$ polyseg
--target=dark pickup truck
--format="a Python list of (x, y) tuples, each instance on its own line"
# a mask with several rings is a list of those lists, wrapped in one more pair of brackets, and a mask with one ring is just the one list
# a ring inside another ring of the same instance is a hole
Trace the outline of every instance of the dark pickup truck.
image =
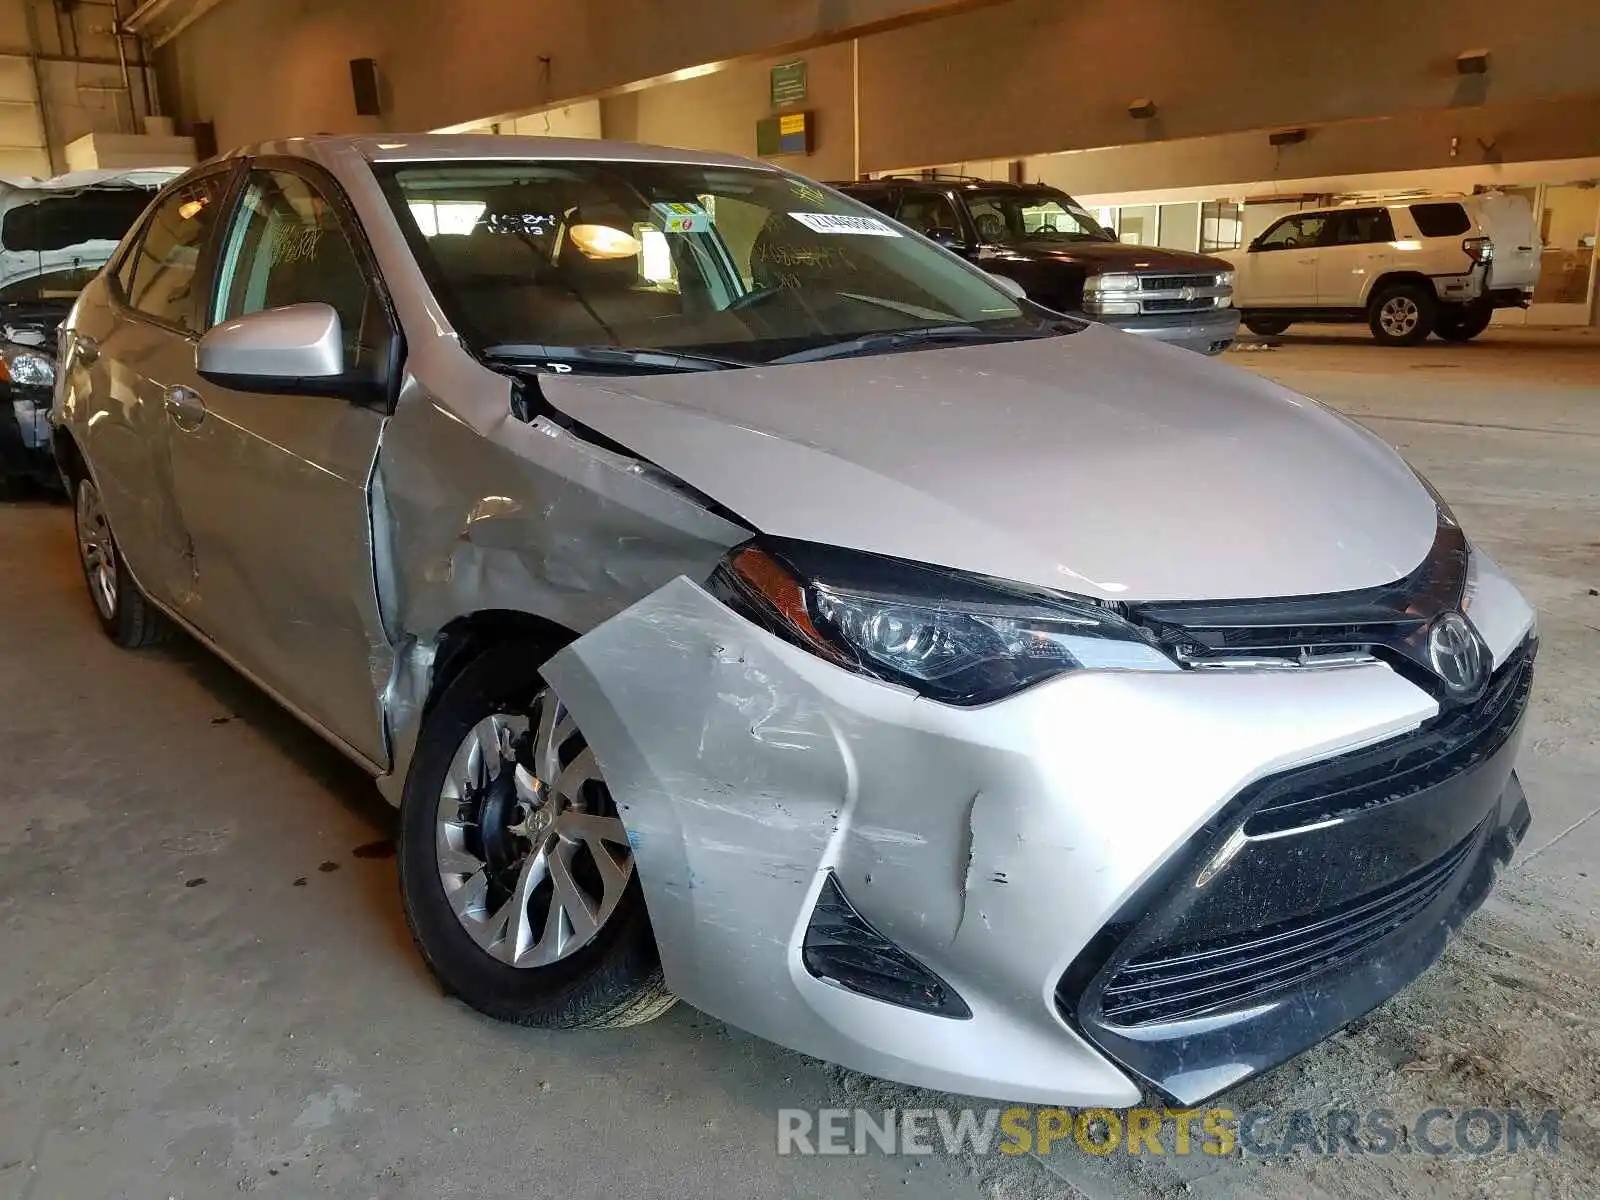
[(1232, 305), (1233, 268), (1227, 261), (1190, 252), (1121, 243), (1069, 195), (1051, 187), (960, 178), (889, 177), (834, 185), (849, 195), (929, 237), (990, 272), (1016, 281), (1033, 301), (1058, 311), (1079, 313), (1122, 330), (1211, 355), (1225, 351), (1235, 339), (1240, 315)]

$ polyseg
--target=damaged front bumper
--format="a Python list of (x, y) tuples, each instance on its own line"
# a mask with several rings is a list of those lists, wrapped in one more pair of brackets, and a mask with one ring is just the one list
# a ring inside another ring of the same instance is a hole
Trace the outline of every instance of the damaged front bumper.
[[(1069, 674), (989, 706), (958, 710), (840, 669), (754, 627), (682, 577), (575, 642), (544, 668), (594, 748), (627, 826), (669, 987), (694, 1006), (774, 1042), (875, 1075), (948, 1091), (1041, 1103), (1134, 1105), (1147, 1085), (1188, 1103), (1292, 1055), (1399, 989), (1435, 956), (1448, 916), (1483, 898), (1480, 865), (1511, 846), (1527, 822), (1509, 778), (1526, 691), (1513, 691), (1499, 746), (1469, 782), (1432, 778), (1396, 803), (1373, 802), (1380, 819), (1313, 845), (1292, 828), (1258, 840), (1246, 823), (1281, 784), (1380, 743), (1392, 748), (1438, 724), (1435, 700), (1382, 663), (1328, 670)], [(1235, 989), (1197, 1015), (1178, 1004), (1128, 1024), (1108, 998), (1148, 950), (1165, 963), (1190, 919), (1197, 949), (1237, 943), (1357, 899), (1352, 890), (1402, 888), (1423, 867), (1448, 880), (1365, 949), (1367, 962), (1414, 941), (1424, 949), (1389, 959), (1350, 993), (1313, 963), (1276, 987)], [(1519, 596), (1493, 586), (1498, 574), (1478, 589), (1501, 608), (1477, 621), (1506, 667), (1531, 624)], [(904, 984), (898, 1003), (865, 993), (816, 951), (843, 942), (863, 967)], [(1335, 842), (1345, 856), (1331, 872), (1306, 867)], [(1186, 894), (1199, 888), (1218, 900), (1197, 907)], [(1275, 880), (1276, 895), (1251, 888), (1256, 876)], [(1297, 1020), (1261, 1019), (1296, 1009)]]

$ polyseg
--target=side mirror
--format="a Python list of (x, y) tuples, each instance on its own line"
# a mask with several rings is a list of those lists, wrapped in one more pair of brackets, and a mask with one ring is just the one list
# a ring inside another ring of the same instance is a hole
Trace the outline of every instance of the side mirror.
[(1027, 299), (1027, 293), (1024, 287), (1018, 282), (1010, 277), (992, 272), (988, 272), (990, 279), (994, 283), (1014, 299), (1019, 301)]
[(291, 386), (302, 381), (329, 381), (344, 375), (343, 331), (337, 310), (324, 303), (301, 303), (254, 313), (215, 326), (202, 337), (196, 352), (196, 369), (202, 377), (225, 386), (234, 385), (249, 390), (272, 390), (273, 386)]
[(1259, 236), (1248, 243), (1247, 252), (1257, 252), (1261, 246), (1261, 237)]

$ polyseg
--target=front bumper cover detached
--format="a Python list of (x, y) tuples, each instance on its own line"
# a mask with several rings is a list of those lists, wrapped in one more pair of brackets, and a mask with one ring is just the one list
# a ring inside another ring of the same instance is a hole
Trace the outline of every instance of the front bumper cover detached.
[[(571, 645), (544, 669), (587, 733), (626, 822), (669, 987), (704, 1011), (788, 1047), (879, 1076), (942, 1090), (1036, 1103), (1129, 1106), (1150, 1086), (1189, 1103), (1295, 1054), (1403, 986), (1437, 955), (1447, 928), (1479, 902), (1528, 820), (1512, 770), (1531, 659), (1531, 612), (1487, 559), (1477, 559), (1467, 604), (1500, 670), (1482, 701), (1445, 712), (1423, 688), (1382, 662), (1320, 670), (1071, 673), (989, 706), (957, 710), (845, 671), (757, 629), (681, 577)], [(1404, 768), (1411, 783), (1384, 793), (1371, 780)]]

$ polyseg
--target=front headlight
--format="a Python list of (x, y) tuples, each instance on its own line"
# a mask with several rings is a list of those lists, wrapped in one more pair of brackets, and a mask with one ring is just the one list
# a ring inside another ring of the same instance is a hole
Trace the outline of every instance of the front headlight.
[(1113, 273), (1091, 276), (1085, 281), (1084, 292), (1105, 293), (1134, 293), (1140, 291), (1140, 279), (1136, 275), (1124, 273)]
[(0, 382), (8, 382), (20, 387), (52, 388), (55, 381), (55, 363), (48, 355), (12, 346), (0, 347)]
[(1040, 681), (1072, 670), (1171, 671), (1181, 669), (1140, 630), (1095, 602), (1027, 591), (988, 579), (897, 560), (800, 543), (776, 542), (769, 545), (746, 544), (730, 553), (707, 584), (715, 596), (757, 624), (848, 669), (909, 687), (931, 699), (964, 707), (998, 700)]
[(1227, 289), (1231, 291), (1234, 285), (1235, 277), (1235, 272), (1230, 270), (1221, 272), (1216, 274), (1214, 282), (1214, 286), (1218, 288)]

